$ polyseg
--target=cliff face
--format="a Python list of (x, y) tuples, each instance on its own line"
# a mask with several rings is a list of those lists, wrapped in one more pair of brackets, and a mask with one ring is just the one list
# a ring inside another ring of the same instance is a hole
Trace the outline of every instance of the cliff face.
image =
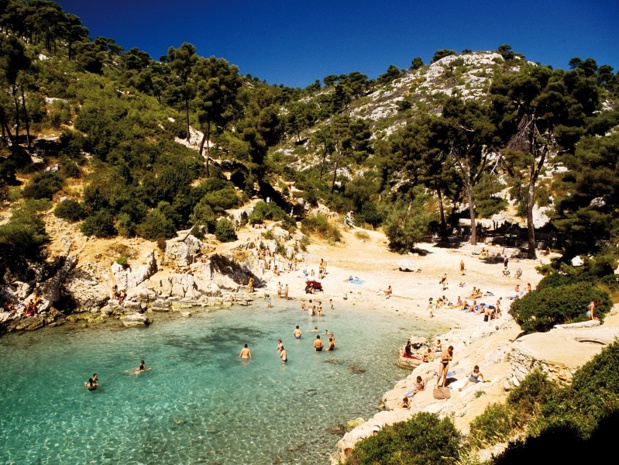
[[(11, 283), (2, 291), (5, 298), (14, 304), (15, 312), (0, 312), (0, 331), (33, 330), (49, 324), (62, 324), (66, 319), (98, 322), (110, 317), (126, 320), (128, 315), (142, 314), (149, 311), (166, 312), (194, 307), (207, 307), (237, 304), (246, 305), (255, 297), (247, 292), (248, 278), (253, 278), (255, 289), (262, 288), (273, 274), (272, 269), (266, 269), (258, 256), (259, 247), (267, 248), (273, 252), (284, 247), (287, 257), (292, 255), (303, 235), (299, 232), (292, 235), (275, 224), (271, 225), (267, 239), (252, 228), (239, 229), (240, 240), (224, 245), (210, 236), (201, 240), (186, 231), (179, 232), (178, 237), (166, 241), (165, 250), (160, 250), (155, 243), (137, 238), (90, 239), (82, 235), (75, 225), (57, 218), (50, 212), (45, 217), (51, 240), (47, 248), (48, 260), (39, 266), (49, 271), (35, 273), (32, 281)], [(40, 299), (35, 315), (25, 315), (25, 304), (36, 297)], [(133, 316), (136, 324), (148, 324), (144, 319)]]

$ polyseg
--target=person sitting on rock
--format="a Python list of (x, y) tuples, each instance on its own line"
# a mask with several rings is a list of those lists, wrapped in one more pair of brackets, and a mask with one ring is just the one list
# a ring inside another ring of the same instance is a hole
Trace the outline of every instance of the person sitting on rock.
[(470, 383), (477, 383), (482, 382), (484, 381), (484, 377), (482, 373), (481, 373), (478, 365), (475, 365), (473, 371), (470, 373), (463, 386), (459, 388), (459, 391), (461, 391)]

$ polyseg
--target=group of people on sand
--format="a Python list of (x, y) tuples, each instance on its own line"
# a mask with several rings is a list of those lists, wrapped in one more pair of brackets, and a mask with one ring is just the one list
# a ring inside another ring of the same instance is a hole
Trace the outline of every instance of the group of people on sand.
[[(88, 390), (93, 391), (98, 388), (98, 374), (94, 373), (92, 377), (87, 380), (84, 384)], [(145, 365), (145, 361), (141, 359), (139, 366), (135, 369), (128, 371), (132, 374), (138, 375), (143, 372), (148, 370)]]

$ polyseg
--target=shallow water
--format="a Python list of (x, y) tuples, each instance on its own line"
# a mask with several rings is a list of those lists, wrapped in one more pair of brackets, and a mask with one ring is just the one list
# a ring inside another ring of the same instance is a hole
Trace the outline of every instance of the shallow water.
[[(378, 399), (408, 372), (395, 366), (397, 349), (412, 332), (432, 336), (437, 328), (399, 314), (366, 311), (363, 307), (341, 306), (321, 317), (309, 317), (300, 311), (297, 303), (277, 303), (271, 310), (258, 305), (195, 314), (194, 318), (162, 320), (145, 329), (92, 328), (72, 331), (58, 328), (0, 338), (0, 464), (71, 464), (75, 463), (144, 464), (326, 464), (340, 437), (329, 429), (357, 417), (367, 418), (375, 413)], [(309, 331), (318, 325), (322, 339), (324, 328), (336, 334), (336, 351), (316, 353), (312, 346), (316, 334)], [(282, 364), (275, 349), (279, 337), (287, 348), (289, 363)], [(87, 391), (82, 384), (96, 371), (99, 377), (99, 390)], [(130, 373), (142, 358), (153, 369), (137, 376)], [(240, 361), (237, 354), (246, 342), (254, 354), (252, 360)], [(304, 336), (296, 341), (291, 334), (298, 323)]]

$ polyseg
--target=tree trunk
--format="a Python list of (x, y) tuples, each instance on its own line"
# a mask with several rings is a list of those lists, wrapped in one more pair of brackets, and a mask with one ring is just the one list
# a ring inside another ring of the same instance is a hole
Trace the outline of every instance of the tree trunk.
[(27, 146), (29, 150), (31, 147), (30, 126), (29, 122), (29, 118), (26, 106), (26, 102), (24, 90), (23, 86), (21, 86), (22, 105), (23, 107), (25, 119), (24, 121), (25, 123), (27, 142)]
[(467, 196), (469, 204), (469, 210), (471, 226), (471, 230), (470, 245), (477, 245), (476, 217), (474, 205), (473, 189), (469, 179), (466, 183)]
[(3, 138), (8, 137), (11, 146), (15, 146), (16, 142), (9, 128), (5, 113), (2, 108), (1, 110), (0, 108), (0, 123), (2, 126), (2, 134)]
[(204, 157), (203, 153), (205, 142), (207, 146), (207, 154), (205, 159), (206, 173), (206, 177), (210, 177), (209, 163), (210, 159), (210, 121), (207, 125), (206, 130), (203, 135), (200, 145), (199, 152), (200, 156)]
[(189, 115), (189, 100), (187, 96), (185, 98), (185, 103), (186, 123), (186, 131), (187, 141), (190, 142), (191, 140), (190, 126)]
[(20, 126), (19, 111), (19, 99), (17, 95), (17, 88), (16, 84), (13, 84), (13, 88), (12, 91), (14, 100), (15, 112), (15, 142), (13, 143), (19, 144), (19, 130)]
[(448, 236), (447, 231), (445, 218), (444, 207), (442, 196), (442, 194), (438, 180), (435, 180), (435, 188), (437, 192), (437, 195), (439, 203), (440, 223), (440, 235), (442, 240), (446, 240)]
[(326, 163), (326, 158), (328, 154), (326, 148), (323, 150), (323, 154), (321, 166), (319, 178), (319, 182), (321, 182), (324, 171), (325, 161)]
[(527, 218), (528, 240), (528, 258), (532, 259), (536, 259), (536, 243), (534, 222), (533, 218), (533, 214), (535, 187), (535, 183), (536, 177), (532, 174), (529, 181), (527, 200)]
[(343, 151), (340, 151), (340, 154), (336, 162), (334, 169), (333, 179), (332, 180), (331, 193), (335, 192), (334, 191), (336, 179), (338, 168), (339, 170), (339, 165), (343, 156)]

